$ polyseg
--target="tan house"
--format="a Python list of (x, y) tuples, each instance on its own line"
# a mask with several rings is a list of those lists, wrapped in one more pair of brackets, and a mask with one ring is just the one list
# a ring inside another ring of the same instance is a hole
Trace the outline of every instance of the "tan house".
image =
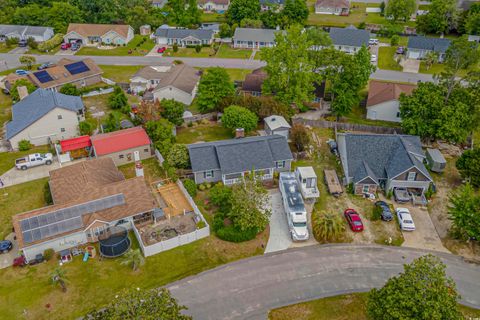
[(66, 58), (59, 60), (55, 66), (28, 74), (28, 77), (30, 81), (40, 88), (57, 91), (64, 85), (68, 83), (72, 84), (79, 88), (96, 84), (102, 82), (102, 76), (103, 72), (93, 60), (89, 58), (78, 61), (74, 61)]
[(151, 146), (151, 142), (145, 130), (141, 127), (135, 127), (131, 128), (108, 133), (91, 136), (92, 150), (93, 155), (98, 158), (103, 157), (109, 157), (113, 159), (114, 163), (118, 166), (125, 164), (134, 162), (134, 152), (138, 151), (141, 160), (151, 158), (153, 154)]
[(153, 91), (154, 100), (171, 99), (181, 102), (187, 105), (191, 104), (197, 92), (197, 87), (200, 80), (200, 72), (192, 67), (185, 64), (179, 64), (174, 66), (173, 66), (167, 76), (161, 79), (156, 87)]
[(134, 38), (134, 31), (132, 27), (128, 25), (98, 24), (86, 24), (70, 23), (67, 32), (64, 37), (64, 43), (80, 43), (87, 46), (103, 44), (110, 45), (124, 45), (129, 43)]
[(315, 4), (315, 13), (318, 14), (329, 14), (347, 16), (349, 15), (350, 1), (348, 0), (317, 0)]
[(371, 80), (369, 84), (369, 90), (367, 104), (367, 112), (366, 119), (389, 121), (394, 122), (401, 122), (400, 113), (400, 105), (399, 98), (402, 93), (408, 95), (410, 95), (417, 86), (413, 84), (404, 84)]
[(161, 79), (166, 78), (169, 74), (173, 67), (170, 65), (163, 65), (161, 66), (147, 66), (137, 71), (130, 79), (130, 90), (135, 93), (138, 93), (146, 91), (155, 89), (159, 84)]

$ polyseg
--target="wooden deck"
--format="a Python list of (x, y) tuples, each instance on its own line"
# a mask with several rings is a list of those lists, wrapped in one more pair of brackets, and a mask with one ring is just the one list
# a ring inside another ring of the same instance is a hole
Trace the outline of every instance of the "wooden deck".
[(157, 187), (158, 192), (165, 203), (167, 207), (162, 208), (167, 216), (167, 217), (171, 217), (179, 215), (183, 215), (185, 212), (189, 212), (193, 211), (193, 209), (185, 196), (180, 189), (177, 184), (172, 182), (173, 183), (168, 183), (161, 186)]

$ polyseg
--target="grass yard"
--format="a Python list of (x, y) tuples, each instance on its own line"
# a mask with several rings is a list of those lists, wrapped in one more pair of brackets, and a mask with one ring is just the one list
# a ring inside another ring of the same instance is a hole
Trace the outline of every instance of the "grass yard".
[(445, 67), (444, 64), (436, 63), (434, 63), (428, 70), (424, 61), (421, 61), (420, 64), (419, 73), (434, 74), (439, 74), (444, 71)]
[[(352, 3), (349, 16), (326, 15), (324, 14), (315, 14), (314, 10), (315, 0), (308, 0), (307, 4), (310, 10), (310, 12), (307, 21), (307, 25), (315, 25), (337, 27), (343, 27), (347, 26), (351, 24), (358, 26), (361, 22), (365, 22), (367, 16), (366, 15), (365, 10), (367, 6), (365, 3)], [(372, 6), (375, 4), (371, 4)]]
[(112, 80), (116, 82), (129, 82), (129, 80), (136, 72), (144, 67), (145, 66), (138, 66), (140, 65), (132, 66), (110, 65), (99, 65), (99, 66), (104, 72), (103, 77)]
[(49, 178), (45, 178), (3, 188), (0, 193), (0, 239), (2, 239), (12, 231), (12, 224), (11, 217), (18, 213), (39, 208), (46, 205), (44, 194), (44, 188)]
[(226, 20), (225, 16), (224, 14), (214, 13), (210, 13), (202, 12), (201, 17), (200, 19), (202, 23), (217, 22), (225, 22)]
[(32, 149), (25, 151), (3, 152), (0, 153), (0, 175), (4, 173), (14, 167), (16, 159), (34, 153), (44, 153), (49, 151), (48, 147), (49, 146), (46, 145), (42, 146), (37, 146), (32, 148)]
[(217, 58), (230, 58), (243, 59), (247, 59), (251, 56), (252, 52), (252, 50), (242, 49), (236, 49), (224, 44), (222, 45), (221, 45), (215, 56)]
[(11, 111), (12, 101), (10, 97), (6, 95), (2, 92), (0, 92), (0, 127), (3, 134), (3, 126), (5, 122), (11, 119)]
[(231, 80), (233, 81), (237, 80), (238, 81), (244, 81), (247, 74), (251, 73), (252, 71), (253, 70), (245, 69), (225, 69), (229, 75)]
[[(107, 49), (103, 50), (95, 47), (91, 47), (83, 46), (76, 55), (82, 55), (105, 56), (125, 56), (129, 55), (134, 56), (143, 56), (153, 49), (155, 43), (147, 36), (135, 35), (133, 39), (125, 46), (116, 47), (112, 49)], [(145, 37), (146, 41), (143, 43), (141, 43)], [(131, 53), (128, 51), (131, 50)]]
[[(407, 46), (408, 42), (408, 37), (404, 36), (400, 36), (399, 43), (398, 45), (401, 46)], [(378, 42), (390, 44), (391, 40), (390, 38), (384, 37), (378, 37), (376, 38), (380, 41)]]
[[(368, 319), (366, 312), (366, 306), (368, 298), (368, 293), (356, 293), (351, 294), (335, 296), (292, 305), (276, 309), (270, 311), (268, 320), (287, 320), (291, 319), (302, 320), (353, 320), (364, 320)], [(465, 306), (459, 305), (461, 311), (467, 320), (480, 317), (480, 310), (470, 308)]]
[(8, 47), (3, 43), (1, 44), (0, 45), (0, 53), (6, 53), (13, 49), (13, 47)]
[(223, 127), (216, 123), (212, 123), (206, 124), (195, 124), (191, 127), (184, 127), (177, 129), (177, 135), (176, 139), (177, 143), (185, 144), (189, 144), (202, 141), (206, 142), (233, 138), (233, 134), (231, 130)]
[(379, 47), (378, 56), (378, 68), (380, 69), (391, 70), (401, 71), (404, 69), (397, 62), (394, 57), (397, 47)]
[(213, 48), (209, 47), (202, 47), (201, 51), (197, 53), (195, 49), (196, 48), (193, 48), (179, 47), (177, 52), (173, 52), (173, 48), (169, 48), (165, 51), (164, 56), (171, 57), (185, 57), (200, 58), (204, 58), (213, 57), (215, 54)]
[[(165, 172), (160, 166), (156, 158), (153, 157), (142, 161), (143, 166), (144, 170), (145, 180), (149, 183), (160, 180), (165, 178)], [(124, 165), (120, 166), (119, 169), (123, 174), (126, 179), (128, 179), (136, 177), (135, 167), (135, 163), (131, 163)]]

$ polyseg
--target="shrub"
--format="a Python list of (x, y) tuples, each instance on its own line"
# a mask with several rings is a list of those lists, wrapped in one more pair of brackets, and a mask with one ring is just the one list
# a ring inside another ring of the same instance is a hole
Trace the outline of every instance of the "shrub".
[(38, 44), (33, 37), (29, 37), (27, 40), (27, 45), (32, 49), (36, 49), (38, 48)]
[(160, 104), (162, 109), (161, 114), (161, 116), (165, 118), (177, 126), (179, 126), (183, 124), (183, 116), (184, 110), (186, 106), (182, 103), (172, 99), (162, 99), (161, 103)]
[(342, 238), (345, 230), (345, 224), (343, 220), (339, 214), (335, 213), (329, 213), (321, 212), (315, 216), (315, 219), (312, 219), (313, 229), (314, 234), (317, 241), (322, 242), (333, 242), (338, 240)]
[(175, 43), (175, 45), (174, 43), (172, 48), (174, 53), (178, 52), (178, 44)]
[(79, 96), (81, 95), (81, 91), (74, 85), (70, 83), (67, 83), (60, 88), (59, 92), (63, 94), (75, 96)]
[(400, 38), (398, 35), (393, 35), (390, 40), (391, 47), (392, 46), (397, 46), (399, 44)]
[(388, 190), (386, 194), (386, 198), (389, 200), (392, 198), (393, 194), (393, 189), (389, 189), (391, 190)]
[(224, 127), (234, 130), (237, 128), (243, 128), (247, 132), (254, 130), (257, 126), (258, 121), (258, 117), (254, 113), (247, 109), (243, 107), (232, 105), (224, 110), (224, 113), (222, 117), (222, 123)]
[(196, 47), (195, 45), (195, 49), (196, 53), (200, 53), (202, 49), (202, 46), (201, 45), (197, 45)]
[(196, 224), (197, 229), (201, 229), (205, 227), (206, 227), (206, 223), (202, 220), (200, 221)]
[(224, 221), (226, 217), (224, 213), (217, 213), (214, 218), (213, 227), (217, 237), (225, 241), (233, 242), (237, 243), (246, 241), (251, 240), (255, 238), (258, 232), (256, 229), (249, 229), (245, 231), (242, 231), (238, 228), (233, 225), (225, 225)]
[(299, 152), (305, 151), (307, 147), (311, 142), (310, 135), (307, 129), (304, 125), (300, 124), (294, 124), (291, 130), (290, 136), (292, 141), (296, 147)]
[(193, 180), (191, 179), (187, 179), (183, 181), (183, 184), (185, 188), (191, 197), (195, 197), (197, 193), (197, 186)]
[(374, 206), (372, 212), (371, 216), (371, 220), (376, 221), (381, 219), (382, 208), (378, 206)]
[(212, 187), (211, 183), (206, 183), (206, 188), (209, 189)]
[(50, 261), (53, 257), (55, 253), (55, 251), (53, 249), (49, 248), (50, 249), (46, 249), (43, 254), (44, 258), (46, 261)]
[(189, 127), (193, 127), (193, 122), (191, 121), (186, 125)]
[(199, 190), (204, 191), (205, 189), (205, 185), (204, 184), (200, 184), (198, 187)]
[(8, 38), (6, 39), (6, 43), (7, 47), (9, 47), (17, 45), (19, 43), (19, 39), (15, 37), (11, 37), (13, 38)]
[(231, 205), (232, 194), (232, 189), (223, 185), (224, 184), (218, 183), (209, 191), (209, 198), (211, 202), (215, 205), (219, 207), (220, 211), (225, 212), (226, 212), (230, 211)]
[(45, 52), (49, 51), (59, 46), (63, 41), (63, 39), (64, 35), (59, 33), (60, 34), (55, 34), (52, 38), (38, 45), (38, 50)]
[(170, 149), (166, 157), (166, 162), (171, 166), (180, 169), (186, 169), (190, 167), (190, 159), (187, 147), (185, 144), (174, 144)]
[(79, 130), (81, 135), (90, 135), (92, 134), (94, 129), (95, 129), (95, 125), (93, 123), (86, 121), (82, 121), (80, 122), (79, 123)]
[(18, 146), (20, 151), (26, 151), (31, 149), (32, 148), (32, 144), (28, 140), (24, 139), (24, 140), (19, 141)]
[(44, 191), (43, 189), (44, 195), (44, 200), (47, 205), (52, 205), (53, 203), (53, 199), (51, 193), (50, 186), (48, 182), (46, 182), (44, 186)]
[(346, 191), (348, 194), (354, 194), (354, 187), (353, 183), (349, 183), (347, 186)]

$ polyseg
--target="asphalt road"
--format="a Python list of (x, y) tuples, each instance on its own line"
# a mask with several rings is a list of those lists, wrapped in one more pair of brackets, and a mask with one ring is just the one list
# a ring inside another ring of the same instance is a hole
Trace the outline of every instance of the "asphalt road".
[[(56, 62), (62, 58), (66, 58), (74, 60), (79, 60), (87, 57), (93, 59), (97, 64), (112, 65), (156, 65), (170, 63), (176, 60), (181, 60), (194, 67), (209, 67), (218, 66), (226, 68), (255, 69), (264, 66), (264, 62), (257, 60), (233, 59), (211, 58), (183, 58), (161, 57), (125, 56), (79, 56), (43, 55), (36, 55), (37, 63)], [(432, 81), (432, 76), (427, 74), (418, 74), (387, 70), (378, 70), (370, 76), (373, 79), (388, 81), (393, 81), (417, 83), (419, 81)], [(17, 54), (0, 54), (0, 71), (10, 69), (17, 68), (21, 66), (18, 59), (21, 56)]]
[[(197, 320), (244, 319), (266, 319), (268, 311), (274, 308), (310, 300), (347, 293), (367, 291), (374, 287), (381, 287), (387, 279), (403, 271), (403, 264), (429, 252), (410, 248), (369, 245), (328, 245), (324, 246), (312, 246), (268, 254), (234, 262), (176, 282), (167, 286), (180, 303), (190, 308), (187, 312)], [(464, 262), (460, 257), (442, 253), (435, 253), (447, 266), (447, 274), (453, 278), (462, 297), (461, 303), (480, 309), (480, 266)]]

